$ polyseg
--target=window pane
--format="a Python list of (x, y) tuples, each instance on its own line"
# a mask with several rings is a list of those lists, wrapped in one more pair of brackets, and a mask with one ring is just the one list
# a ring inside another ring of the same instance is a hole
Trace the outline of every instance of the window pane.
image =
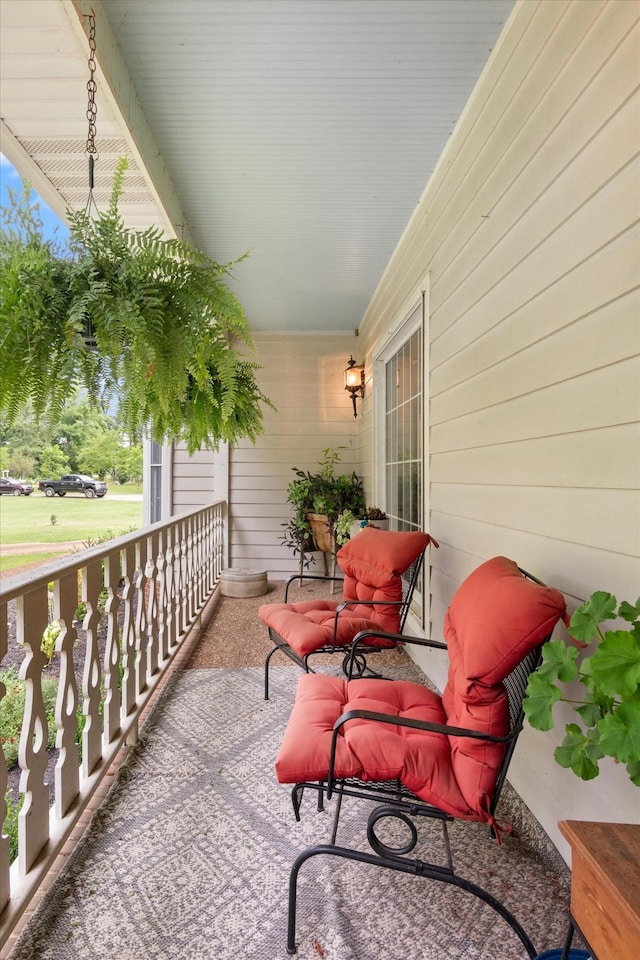
[(421, 367), (422, 339), (419, 330), (410, 339), (386, 364), (386, 434), (385, 441), (386, 463), (386, 511), (390, 518), (392, 529), (415, 529), (420, 527), (422, 511), (421, 505), (422, 447), (422, 371)]

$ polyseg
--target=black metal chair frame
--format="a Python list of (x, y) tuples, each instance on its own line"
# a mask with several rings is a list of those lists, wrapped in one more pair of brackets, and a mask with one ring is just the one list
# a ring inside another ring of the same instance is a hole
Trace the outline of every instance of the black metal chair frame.
[[(339, 617), (341, 612), (351, 606), (363, 605), (372, 606), (398, 606), (400, 610), (400, 633), (392, 636), (398, 639), (398, 643), (403, 642), (402, 632), (404, 628), (417, 582), (422, 568), (424, 551), (411, 565), (402, 577), (402, 599), (398, 601), (343, 600), (337, 606), (334, 617), (333, 640), (304, 656), (299, 655), (275, 629), (268, 627), (269, 638), (274, 645), (267, 655), (264, 666), (264, 699), (269, 700), (269, 669), (271, 658), (279, 649), (306, 672), (311, 673), (316, 672), (309, 666), (309, 658), (318, 654), (328, 654), (343, 653), (342, 670), (347, 675), (347, 669), (351, 670), (350, 680), (353, 676), (380, 676), (367, 666), (366, 655), (382, 652), (390, 648), (361, 643), (355, 660), (350, 651), (352, 645), (338, 645), (336, 641)], [(292, 583), (300, 581), (314, 581), (342, 582), (342, 578), (308, 574), (297, 574), (289, 577), (286, 581), (284, 603), (288, 603), (289, 590)], [(383, 636), (388, 637), (392, 635), (368, 631), (367, 637)]]
[[(481, 887), (456, 873), (447, 827), (456, 817), (418, 798), (398, 782), (366, 782), (358, 780), (336, 780), (333, 775), (336, 745), (340, 729), (348, 720), (361, 719), (504, 744), (506, 748), (491, 799), (490, 814), (494, 816), (517, 740), (524, 723), (523, 701), (529, 676), (541, 661), (542, 649), (547, 637), (519, 663), (503, 682), (507, 692), (510, 724), (509, 734), (502, 737), (489, 736), (469, 729), (358, 710), (349, 711), (338, 718), (334, 726), (327, 782), (302, 782), (294, 785), (291, 794), (295, 817), (299, 822), (302, 797), (307, 787), (318, 792), (318, 810), (322, 810), (325, 794), (328, 800), (335, 794), (336, 803), (330, 840), (328, 844), (312, 845), (299, 854), (291, 868), (289, 885), (287, 953), (295, 955), (297, 880), (302, 865), (311, 858), (320, 855), (336, 856), (446, 883), (467, 891), (495, 910), (509, 925), (521, 942), (529, 958), (535, 958), (538, 952), (520, 923), (506, 906)], [(342, 800), (345, 795), (378, 803), (369, 816), (367, 824), (367, 840), (373, 852), (338, 846), (336, 842)], [(438, 864), (408, 857), (418, 843), (418, 833), (413, 817), (426, 817), (441, 821), (446, 863)], [(390, 817), (403, 823), (410, 833), (408, 841), (400, 847), (392, 847), (381, 841), (376, 832), (377, 823)], [(388, 636), (412, 645), (447, 650), (446, 643), (392, 634)], [(373, 632), (364, 631), (353, 639), (348, 656), (352, 662), (357, 656), (360, 644), (370, 636), (382, 636)], [(534, 576), (521, 571), (528, 578), (540, 584)], [(488, 832), (495, 839), (495, 830), (490, 827)]]

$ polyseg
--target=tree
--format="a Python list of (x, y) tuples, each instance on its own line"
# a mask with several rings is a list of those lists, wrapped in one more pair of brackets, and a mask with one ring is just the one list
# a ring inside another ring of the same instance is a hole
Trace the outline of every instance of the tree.
[(94, 430), (85, 440), (78, 453), (78, 465), (80, 470), (91, 475), (96, 475), (103, 480), (107, 476), (115, 480), (117, 473), (117, 464), (121, 447), (121, 439), (114, 430), (106, 430)]
[(32, 477), (34, 475), (35, 457), (30, 456), (28, 452), (19, 450), (11, 452), (8, 463), (8, 469), (11, 476), (21, 479)]
[(141, 483), (143, 475), (143, 458), (142, 447), (138, 444), (120, 447), (117, 468), (117, 480), (120, 482), (126, 482)]
[(68, 459), (58, 445), (50, 444), (42, 450), (40, 455), (39, 474), (39, 479), (55, 479), (66, 473), (70, 472), (70, 468)]

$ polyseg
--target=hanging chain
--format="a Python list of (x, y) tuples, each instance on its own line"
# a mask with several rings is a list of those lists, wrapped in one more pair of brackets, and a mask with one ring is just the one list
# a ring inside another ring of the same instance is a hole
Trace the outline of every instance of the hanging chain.
[(87, 111), (86, 116), (89, 124), (86, 151), (88, 155), (96, 154), (97, 150), (95, 145), (96, 129), (97, 106), (95, 101), (95, 97), (97, 86), (94, 75), (96, 70), (96, 66), (95, 53), (96, 49), (95, 32), (95, 14), (92, 9), (91, 15), (88, 15), (89, 23), (89, 45), (90, 51), (88, 62), (90, 76), (87, 83), (88, 99)]
[(87, 205), (87, 212), (90, 208), (92, 201), (92, 193), (94, 185), (94, 158), (98, 153), (95, 143), (96, 131), (97, 106), (95, 99), (97, 88), (95, 77), (96, 65), (95, 55), (96, 47), (95, 13), (92, 8), (91, 14), (85, 15), (89, 21), (89, 51), (88, 63), (90, 76), (87, 85), (88, 101), (86, 115), (88, 122), (88, 132), (86, 144), (86, 152), (88, 160), (89, 197)]

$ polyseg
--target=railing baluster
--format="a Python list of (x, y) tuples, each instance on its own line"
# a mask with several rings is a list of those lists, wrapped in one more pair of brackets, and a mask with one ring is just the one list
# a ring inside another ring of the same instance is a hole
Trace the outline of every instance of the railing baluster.
[(158, 653), (160, 664), (164, 663), (168, 656), (167, 621), (166, 601), (167, 597), (167, 587), (166, 583), (167, 567), (166, 559), (167, 543), (167, 534), (164, 530), (159, 536), (159, 549), (157, 561), (157, 633)]
[(176, 629), (177, 621), (175, 603), (176, 592), (175, 587), (175, 527), (170, 527), (164, 531), (166, 547), (165, 552), (166, 568), (165, 566), (166, 608), (166, 638), (167, 652), (171, 653), (175, 645), (177, 636)]
[(189, 622), (188, 607), (188, 569), (189, 565), (188, 548), (188, 523), (186, 519), (182, 519), (180, 523), (180, 536), (181, 552), (180, 575), (180, 598), (181, 602), (180, 623), (180, 632), (184, 629), (184, 625)]
[(101, 683), (102, 674), (97, 636), (99, 595), (102, 587), (101, 564), (99, 560), (94, 560), (82, 569), (82, 598), (86, 605), (87, 611), (83, 623), (86, 634), (86, 650), (82, 684), (83, 702), (82, 706), (85, 722), (82, 734), (82, 769), (83, 777), (88, 778), (101, 757), (102, 732), (100, 719)]
[(20, 678), (26, 681), (25, 711), (19, 746), (19, 763), (21, 768), (20, 789), (25, 797), (18, 819), (19, 851), (19, 872), (24, 875), (28, 872), (49, 838), (48, 800), (48, 788), (44, 781), (47, 765), (47, 754), (48, 730), (42, 691), (42, 673), (46, 663), (46, 658), (41, 648), (43, 634), (48, 624), (48, 604), (47, 587), (45, 583), (38, 588), (17, 598), (17, 642), (25, 646), (26, 656), (20, 668)]
[(148, 541), (146, 537), (136, 544), (136, 592), (135, 640), (136, 654), (135, 666), (136, 680), (136, 698), (147, 688), (147, 650), (145, 594), (146, 577), (145, 573), (147, 557)]
[(122, 719), (126, 720), (135, 709), (136, 701), (136, 659), (134, 611), (133, 603), (135, 594), (135, 543), (130, 543), (122, 550), (123, 578), (122, 600), (124, 607), (124, 616), (122, 640), (123, 655), (122, 702)]
[(56, 744), (59, 754), (55, 770), (55, 794), (56, 816), (60, 819), (65, 816), (78, 793), (79, 787), (80, 761), (78, 746), (76, 742), (77, 726), (78, 691), (74, 668), (74, 649), (77, 639), (74, 617), (78, 604), (78, 582), (75, 570), (54, 581), (53, 617), (60, 622), (61, 630), (56, 642), (56, 651), (59, 655), (59, 678), (55, 714), (57, 729)]
[(147, 660), (147, 678), (152, 679), (158, 671), (159, 658), (158, 651), (158, 582), (156, 578), (157, 572), (157, 561), (159, 545), (158, 534), (154, 533), (147, 540), (147, 558), (145, 570), (146, 584), (145, 590), (146, 596), (146, 638)]
[(105, 610), (107, 622), (107, 636), (103, 661), (104, 681), (103, 735), (105, 744), (111, 743), (120, 731), (121, 727), (120, 719), (121, 713), (120, 668), (121, 647), (120, 642), (120, 632), (118, 626), (118, 614), (120, 603), (118, 592), (121, 574), (120, 551), (113, 551), (105, 558), (104, 565), (105, 587), (108, 593)]

